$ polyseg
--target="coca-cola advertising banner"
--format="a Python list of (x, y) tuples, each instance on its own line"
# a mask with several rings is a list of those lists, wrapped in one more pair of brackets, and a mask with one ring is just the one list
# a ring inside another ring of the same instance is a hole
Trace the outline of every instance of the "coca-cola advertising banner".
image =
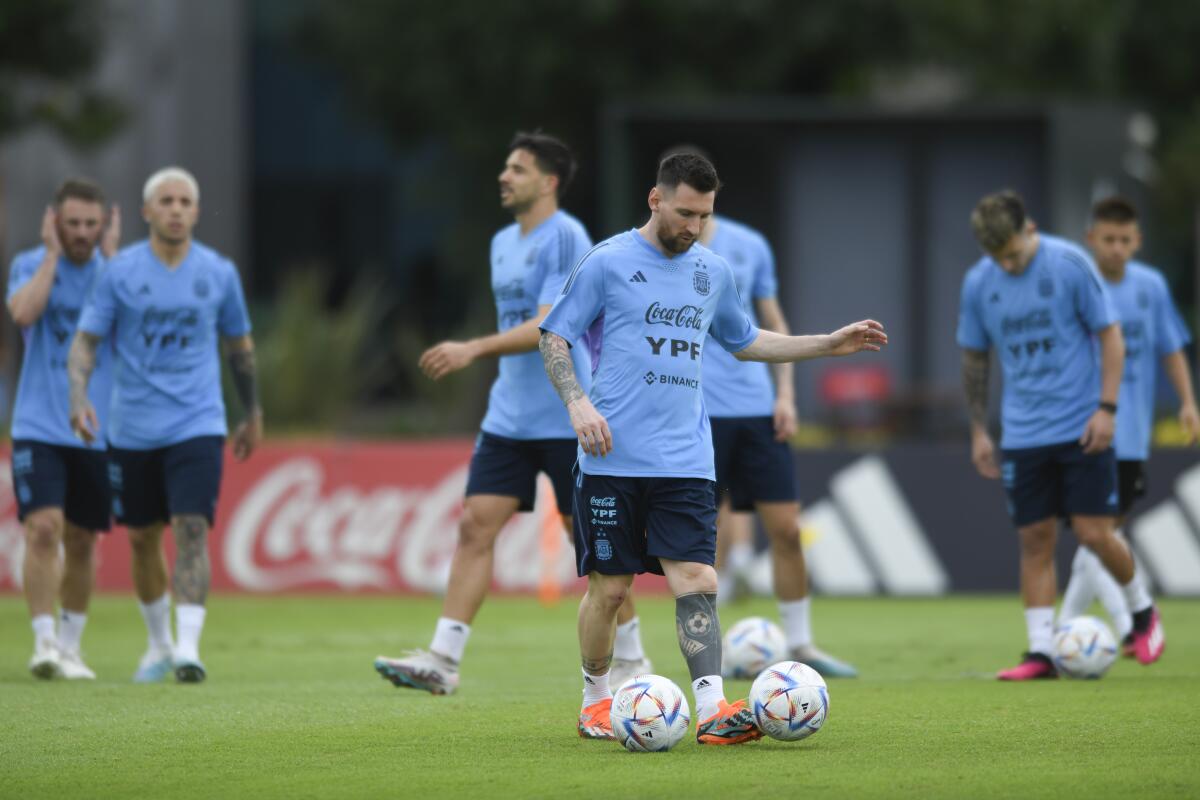
[[(471, 448), (470, 441), (382, 444), (324, 442), (262, 445), (246, 463), (227, 457), (216, 523), (209, 544), (212, 566), (212, 585), (215, 590), (262, 592), (321, 591), (443, 591), (456, 541)], [(577, 582), (571, 545), (566, 538), (548, 481), (542, 476), (535, 512), (515, 515), (497, 540), (494, 585), (500, 591), (535, 591), (555, 593), (572, 589)], [(5, 447), (0, 475), (0, 591), (19, 589), (23, 543)], [(117, 528), (101, 538), (98, 548), (97, 589), (130, 590), (129, 545), (123, 529)]]

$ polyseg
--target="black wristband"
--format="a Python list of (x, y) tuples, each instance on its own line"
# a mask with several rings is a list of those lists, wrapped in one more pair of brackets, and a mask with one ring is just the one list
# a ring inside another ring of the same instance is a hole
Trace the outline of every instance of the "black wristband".
[(1114, 415), (1116, 414), (1118, 408), (1116, 403), (1104, 401), (1099, 402), (1099, 409)]

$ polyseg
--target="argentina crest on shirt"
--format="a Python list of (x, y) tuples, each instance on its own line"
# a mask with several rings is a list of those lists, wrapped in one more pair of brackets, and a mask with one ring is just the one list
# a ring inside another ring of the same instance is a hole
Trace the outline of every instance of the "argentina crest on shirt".
[(710, 290), (709, 277), (706, 272), (696, 271), (693, 275), (693, 285), (696, 292), (701, 295), (708, 295)]

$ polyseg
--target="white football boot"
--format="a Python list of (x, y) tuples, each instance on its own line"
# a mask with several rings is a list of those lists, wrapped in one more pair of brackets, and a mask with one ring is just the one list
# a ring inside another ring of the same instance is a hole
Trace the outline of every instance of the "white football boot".
[(413, 650), (401, 658), (395, 659), (380, 656), (375, 659), (374, 666), (377, 672), (396, 686), (424, 690), (436, 695), (445, 695), (453, 693), (458, 687), (459, 677), (456, 663), (435, 653), (422, 650)]
[(614, 692), (627, 681), (637, 675), (652, 673), (652, 663), (648, 658), (644, 657), (640, 659), (614, 659), (611, 664), (609, 676), (609, 684)]
[(34, 677), (45, 680), (54, 679), (63, 675), (61, 667), (61, 655), (56, 641), (52, 639), (40, 639), (35, 642), (35, 650), (29, 662), (29, 670)]
[(63, 650), (60, 656), (60, 669), (62, 677), (68, 680), (95, 680), (96, 675), (83, 661), (79, 651), (69, 651)]

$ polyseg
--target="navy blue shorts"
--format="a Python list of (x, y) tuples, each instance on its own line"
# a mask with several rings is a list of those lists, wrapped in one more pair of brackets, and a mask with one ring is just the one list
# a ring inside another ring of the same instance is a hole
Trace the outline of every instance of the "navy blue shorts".
[(83, 529), (93, 531), (107, 531), (110, 526), (111, 497), (107, 472), (109, 460), (106, 452), (28, 440), (14, 440), (12, 444), (12, 470), (13, 488), (18, 504), (18, 517), (22, 522), (28, 514), (43, 508), (61, 508), (67, 521)]
[(182, 515), (202, 515), (213, 525), (222, 474), (224, 436), (203, 436), (182, 441), (165, 447), (147, 450), (129, 450), (110, 448), (111, 458), (109, 477), (113, 494), (113, 515), (122, 524), (138, 527), (170, 522), (171, 517)]
[(466, 496), (479, 495), (497, 495), (518, 498), (519, 511), (533, 511), (536, 496), (537, 474), (544, 471), (551, 480), (560, 514), (569, 514), (572, 502), (572, 482), (571, 471), (577, 456), (577, 442), (573, 439), (518, 440), (481, 432), (477, 438), (469, 469)]
[(1080, 443), (1072, 441), (1048, 446), (1003, 451), (1002, 476), (1009, 500), (1009, 511), (1014, 523), (1020, 527), (1051, 517), (1068, 517), (1072, 515), (1115, 516), (1118, 511), (1118, 490), (1116, 460), (1112, 448), (1097, 454), (1085, 454)]
[[(1120, 516), (1128, 515), (1134, 504), (1146, 494), (1146, 483), (1145, 462), (1137, 460), (1117, 460), (1117, 473), (1119, 496), (1118, 512)], [(1127, 537), (1130, 532), (1126, 531)]]
[(773, 417), (725, 417), (711, 419), (715, 467), (718, 492), (729, 493), (733, 511), (752, 511), (757, 502), (790, 502), (798, 500), (793, 455), (787, 443), (775, 440)]
[(710, 480), (694, 478), (587, 475), (576, 469), (575, 499), (573, 532), (578, 573), (581, 577), (593, 572), (610, 575), (630, 575), (648, 572), (663, 575), (660, 558), (713, 565), (715, 560), (716, 526), (715, 484)]

